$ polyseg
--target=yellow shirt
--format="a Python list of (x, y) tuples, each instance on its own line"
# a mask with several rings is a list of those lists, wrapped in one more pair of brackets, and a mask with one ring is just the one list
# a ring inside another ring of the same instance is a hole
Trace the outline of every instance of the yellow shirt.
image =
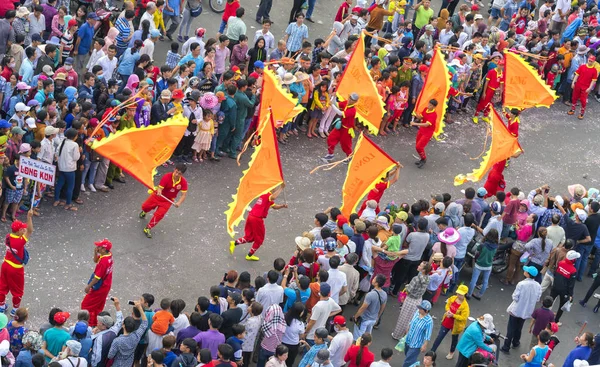
[(163, 18), (162, 10), (158, 9), (154, 12), (153, 16), (154, 22), (156, 29), (161, 30), (164, 32), (165, 32), (165, 26)]

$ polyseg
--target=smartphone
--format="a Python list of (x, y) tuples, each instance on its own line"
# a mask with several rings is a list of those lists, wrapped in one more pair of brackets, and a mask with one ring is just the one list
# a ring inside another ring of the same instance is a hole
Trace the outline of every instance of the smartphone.
[(135, 301), (129, 300), (128, 303), (130, 305), (135, 305)]
[(110, 297), (110, 300), (114, 302), (115, 300), (115, 298), (114, 297)]
[(549, 192), (549, 188), (546, 188), (544, 191), (545, 194), (548, 194)]

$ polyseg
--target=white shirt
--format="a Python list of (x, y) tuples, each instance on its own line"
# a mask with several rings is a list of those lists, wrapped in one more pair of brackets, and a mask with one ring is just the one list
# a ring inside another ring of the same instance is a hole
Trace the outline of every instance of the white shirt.
[(267, 310), (271, 305), (275, 304), (279, 304), (283, 302), (283, 298), (284, 290), (280, 285), (276, 284), (267, 283), (266, 285), (259, 289), (256, 295), (256, 301), (263, 305), (263, 311)]
[(155, 22), (154, 24), (153, 14), (151, 14), (146, 11), (145, 11), (140, 20), (139, 27), (138, 29), (141, 30), (142, 28), (142, 23), (144, 20), (148, 20), (150, 24), (150, 26), (149, 30), (151, 30), (156, 29)]
[[(571, 2), (568, 0), (559, 0), (556, 2), (555, 13), (551, 19), (555, 22), (565, 22), (567, 19), (568, 13), (571, 8)], [(562, 12), (565, 18), (561, 20), (559, 13), (559, 8)]]
[[(77, 162), (80, 157), (79, 145), (74, 141), (70, 139), (66, 139), (62, 147), (62, 151), (58, 158), (58, 167), (60, 171), (65, 172), (72, 172), (76, 171), (77, 167)], [(60, 152), (60, 145), (57, 151)]]
[(112, 77), (113, 73), (117, 66), (118, 61), (116, 57), (113, 57), (111, 61), (106, 54), (105, 56), (101, 57), (96, 63), (96, 65), (100, 65), (102, 67), (103, 71), (103, 75), (105, 75), (105, 79), (109, 79)]
[(200, 55), (201, 57), (205, 57), (205, 44), (201, 37), (199, 37), (195, 36), (190, 38), (183, 44), (182, 49), (182, 53), (180, 54), (186, 55), (191, 51), (190, 48), (191, 44), (195, 42), (199, 44), (200, 48)]
[(345, 365), (344, 357), (346, 353), (351, 346), (353, 341), (353, 335), (348, 329), (344, 329), (337, 333), (335, 337), (331, 340), (330, 345), (328, 349), (330, 354), (330, 361), (333, 367), (340, 367)]
[(304, 323), (296, 319), (292, 319), (291, 325), (287, 326), (284, 334), (282, 338), (282, 343), (290, 345), (295, 345), (299, 344), (300, 340), (300, 335), (305, 332), (305, 327)]
[(389, 363), (382, 360), (379, 361), (375, 362), (374, 362), (369, 366), (371, 367), (391, 367)]
[(41, 149), (38, 155), (38, 158), (42, 161), (51, 164), (53, 163), (55, 153), (54, 148), (52, 141), (45, 137), (41, 142)]
[(179, 313), (181, 314), (176, 318), (172, 325), (174, 335), (177, 336), (179, 332), (180, 331), (185, 328), (186, 328), (191, 325), (190, 324), (188, 317), (183, 313)]
[[(330, 297), (326, 300), (321, 300), (315, 304), (313, 308), (310, 320), (316, 321), (307, 334), (306, 339), (314, 340), (314, 334), (317, 329), (325, 326), (327, 320), (332, 312), (337, 312), (341, 311), (341, 307)], [(264, 287), (259, 290), (259, 292), (264, 288)]]
[(274, 38), (273, 34), (269, 31), (265, 34), (264, 34), (262, 29), (256, 31), (254, 38), (254, 44), (256, 44), (256, 42), (259, 37), (263, 37), (265, 42), (265, 48), (267, 55), (270, 55), (271, 51), (275, 49), (276, 45), (275, 46)]
[(105, 56), (104, 50), (103, 52), (102, 49), (98, 50), (94, 49), (86, 66), (87, 70), (92, 73), (92, 67), (96, 65), (99, 59)]
[(491, 218), (486, 226), (483, 230), (483, 234), (484, 236), (493, 228), (495, 228), (498, 232), (498, 240), (500, 240), (501, 232), (502, 234), (503, 223), (500, 215), (498, 215)]
[(328, 271), (329, 277), (327, 281), (331, 288), (330, 296), (335, 302), (339, 304), (339, 294), (342, 288), (347, 286), (347, 279), (346, 274), (342, 272), (338, 269), (329, 269)]
[(140, 55), (146, 54), (149, 55), (150, 59), (153, 60), (153, 55), (155, 44), (154, 46), (154, 41), (153, 41), (149, 38), (144, 41), (143, 45), (140, 50)]
[(38, 34), (42, 36), (46, 28), (45, 19), (45, 17), (42, 13), (38, 19), (33, 12), (29, 16), (28, 21), (29, 19), (30, 28), (29, 35)]
[(65, 359), (59, 360), (58, 363), (63, 367), (70, 367), (74, 366), (83, 367), (87, 367), (88, 365), (86, 358), (70, 356)]

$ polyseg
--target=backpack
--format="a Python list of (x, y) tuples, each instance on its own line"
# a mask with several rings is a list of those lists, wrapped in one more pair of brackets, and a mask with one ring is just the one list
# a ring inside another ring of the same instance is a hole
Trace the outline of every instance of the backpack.
[(23, 248), (24, 254), (23, 258), (19, 257), (14, 251), (10, 245), (9, 235), (7, 235), (5, 241), (6, 246), (18, 262), (22, 265), (27, 265), (30, 259), (30, 256), (28, 251), (25, 247)]

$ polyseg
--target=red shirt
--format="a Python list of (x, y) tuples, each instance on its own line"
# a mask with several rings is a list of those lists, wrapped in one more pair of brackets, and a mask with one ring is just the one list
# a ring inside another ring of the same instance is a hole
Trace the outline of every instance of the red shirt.
[(232, 2), (227, 2), (225, 8), (224, 13), (222, 17), (222, 21), (227, 22), (229, 18), (236, 15), (236, 12), (240, 5), (239, 1), (235, 0)]
[(488, 80), (488, 88), (490, 88), (493, 90), (495, 90), (500, 87), (502, 80), (502, 73), (497, 71), (496, 69), (491, 69), (493, 70), (489, 70), (486, 76), (486, 80)]
[(596, 81), (598, 77), (598, 72), (594, 66), (590, 67), (586, 65), (588, 64), (584, 64), (579, 67), (575, 73), (578, 76), (576, 84), (579, 87), (586, 89), (590, 87), (592, 82)]
[[(442, 324), (445, 328), (452, 330), (454, 323), (454, 318), (448, 317), (444, 317)], [(452, 314), (456, 314), (457, 311), (461, 304), (457, 303), (459, 302), (454, 301), (450, 306), (448, 312), (449, 310)]]
[[(6, 251), (5, 258), (4, 260), (10, 265), (15, 268), (22, 268), (23, 266), (22, 262), (16, 259), (12, 252), (14, 252), (22, 261), (24, 257), (24, 249), (26, 244), (28, 240), (25, 236), (18, 236), (14, 234), (8, 234), (6, 244), (8, 245)], [(13, 249), (11, 253), (11, 251), (8, 246)]]
[(362, 347), (364, 348), (361, 359), (359, 365), (356, 364), (356, 359), (359, 351), (361, 347), (357, 345), (352, 345), (348, 350), (344, 358), (344, 361), (349, 362), (348, 367), (367, 367), (371, 365), (374, 361), (374, 354), (366, 347)]
[(103, 287), (106, 283), (110, 286), (112, 284), (113, 262), (112, 254), (111, 253), (101, 256), (95, 268), (94, 273), (94, 277), (102, 281)]
[(356, 111), (355, 105), (348, 107), (348, 101), (344, 101), (339, 103), (339, 108), (342, 112), (342, 127), (347, 129), (354, 128), (355, 125)]
[(252, 208), (249, 214), (250, 215), (261, 218), (267, 218), (269, 208), (274, 204), (274, 201), (270, 200), (271, 196), (271, 193), (267, 193), (260, 196)]
[(349, 12), (349, 8), (350, 6), (345, 0), (338, 9), (338, 10), (335, 17), (335, 21), (340, 22), (342, 22), (345, 17), (348, 16)]
[(375, 200), (378, 204), (381, 199), (384, 193), (384, 192), (389, 186), (388, 182), (380, 182), (375, 185), (375, 188), (368, 193), (367, 200)]
[(513, 120), (511, 120), (506, 114), (506, 116), (508, 119), (508, 127), (507, 127), (512, 136), (518, 137), (519, 135), (519, 126), (520, 122), (519, 117), (517, 117)]
[(178, 181), (174, 181), (172, 172), (171, 172), (164, 175), (161, 179), (159, 186), (162, 190), (162, 195), (170, 200), (174, 200), (177, 196), (179, 192), (187, 192), (188, 187), (186, 179), (182, 176)]
[(436, 127), (437, 115), (435, 109), (430, 111), (426, 108), (425, 108), (422, 113), (422, 123), (426, 123), (428, 122), (431, 124), (428, 126), (421, 126), (419, 131), (423, 134), (430, 135), (432, 136), (435, 131)]

